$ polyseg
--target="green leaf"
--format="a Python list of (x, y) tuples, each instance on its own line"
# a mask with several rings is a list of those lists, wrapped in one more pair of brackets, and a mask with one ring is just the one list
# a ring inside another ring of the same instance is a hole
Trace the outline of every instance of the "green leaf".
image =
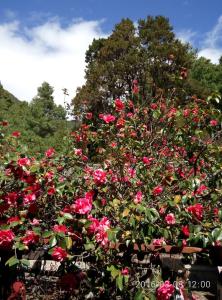
[(111, 267), (107, 267), (107, 271), (110, 271), (111, 272), (111, 276), (114, 280), (119, 274), (120, 276), (120, 270), (117, 269), (117, 267), (116, 269), (114, 265), (109, 266)]
[(123, 275), (118, 275), (120, 276), (116, 277), (116, 285), (119, 289), (121, 292), (123, 289)]
[(52, 231), (47, 231), (43, 233), (42, 236), (44, 238), (50, 237), (53, 233)]
[(116, 235), (118, 231), (115, 229), (111, 229), (107, 230), (107, 232), (109, 241), (116, 242)]
[(143, 290), (142, 292), (142, 290), (138, 290), (135, 296), (134, 295), (134, 300), (144, 300)]
[(65, 218), (63, 217), (58, 217), (57, 220), (59, 224), (62, 224), (64, 222)]
[(222, 240), (222, 228), (215, 228), (212, 232), (212, 236), (214, 240), (214, 241), (218, 241)]
[(29, 260), (25, 259), (21, 259), (21, 261), (22, 265), (29, 266), (30, 264)]
[(7, 261), (5, 264), (5, 265), (9, 265), (9, 267), (10, 267), (19, 263), (19, 259), (18, 259), (14, 256), (12, 257), (8, 260)]
[(65, 240), (67, 249), (70, 249), (72, 246), (72, 241), (71, 237), (65, 237)]
[(73, 219), (73, 216), (69, 213), (64, 213), (63, 217), (66, 219), (71, 220)]
[(49, 242), (50, 247), (53, 247), (57, 244), (57, 240), (55, 236), (52, 236)]
[(87, 250), (94, 250), (95, 249), (95, 245), (92, 243), (88, 243), (84, 245), (86, 251)]

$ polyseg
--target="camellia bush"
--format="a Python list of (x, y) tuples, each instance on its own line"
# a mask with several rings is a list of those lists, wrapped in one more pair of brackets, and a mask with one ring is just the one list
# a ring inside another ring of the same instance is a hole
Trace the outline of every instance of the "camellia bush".
[[(53, 148), (48, 149), (42, 157), (27, 157), (25, 147), (19, 143), (21, 132), (10, 132), (10, 125), (5, 121), (0, 124), (0, 244), (1, 264), (6, 266), (8, 272), (17, 270), (20, 275), (29, 262), (23, 257), (32, 250), (44, 249), (44, 259), (52, 259), (61, 263), (60, 268), (59, 288), (65, 289), (71, 299), (170, 299), (175, 292), (175, 286), (168, 280), (164, 281), (154, 288), (148, 290), (138, 285), (141, 275), (132, 261), (136, 248), (139, 255), (146, 246), (150, 249), (161, 249), (166, 245), (185, 247), (199, 247), (207, 249), (221, 245), (222, 239), (221, 219), (222, 173), (221, 114), (212, 104), (194, 97), (179, 107), (174, 99), (147, 99), (147, 104), (140, 105), (140, 96), (136, 90), (133, 100), (116, 99), (108, 113), (94, 116), (89, 112), (84, 114), (84, 121), (78, 131), (72, 133), (61, 142), (67, 145), (63, 154), (58, 156)], [(83, 270), (75, 264), (78, 260), (86, 262), (87, 268)], [(157, 254), (152, 254), (153, 266), (157, 260)], [(152, 277), (152, 271), (148, 270), (147, 277)], [(97, 127), (93, 126), (95, 118)]]

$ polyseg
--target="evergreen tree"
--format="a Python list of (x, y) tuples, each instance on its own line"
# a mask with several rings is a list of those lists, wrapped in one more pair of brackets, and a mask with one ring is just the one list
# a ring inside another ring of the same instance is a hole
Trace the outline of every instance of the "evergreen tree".
[(181, 80), (181, 72), (190, 67), (195, 56), (194, 52), (188, 44), (183, 44), (176, 38), (167, 18), (159, 16), (157, 17), (148, 17), (144, 20), (139, 20), (137, 28), (130, 19), (123, 19), (120, 23), (116, 25), (112, 33), (108, 38), (95, 40), (92, 43), (86, 53), (86, 61), (87, 65), (85, 74), (86, 82), (82, 87), (77, 89), (77, 93), (73, 101), (76, 115), (81, 114), (87, 108), (94, 112), (101, 111), (106, 111), (108, 106), (111, 101), (118, 97), (132, 97), (133, 85), (134, 80), (139, 83), (140, 91), (144, 96), (151, 95), (156, 96), (161, 88), (166, 95), (169, 89), (175, 88), (182, 89), (184, 85), (184, 80)]
[(38, 89), (38, 93), (36, 97), (32, 101), (30, 105), (32, 116), (29, 121), (30, 126), (35, 133), (42, 138), (52, 136), (56, 132), (59, 127), (59, 120), (65, 120), (66, 116), (66, 113), (62, 106), (57, 106), (54, 102), (53, 93), (53, 89), (47, 82), (43, 82), (43, 84)]

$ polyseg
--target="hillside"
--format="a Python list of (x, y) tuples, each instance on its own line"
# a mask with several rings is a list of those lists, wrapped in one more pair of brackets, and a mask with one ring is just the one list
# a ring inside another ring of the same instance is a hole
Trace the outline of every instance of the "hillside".
[(66, 112), (63, 107), (54, 103), (53, 95), (53, 89), (48, 83), (44, 83), (38, 90), (38, 95), (29, 103), (25, 101), (21, 101), (8, 91), (1, 86), (0, 87), (0, 121), (8, 121), (8, 128), (9, 132), (18, 131), (22, 133), (20, 138), (27, 147), (27, 153), (34, 154), (37, 152), (43, 152), (50, 147), (54, 147), (57, 151), (61, 151), (63, 147), (63, 143), (61, 141), (71, 126), (70, 123), (66, 119)]

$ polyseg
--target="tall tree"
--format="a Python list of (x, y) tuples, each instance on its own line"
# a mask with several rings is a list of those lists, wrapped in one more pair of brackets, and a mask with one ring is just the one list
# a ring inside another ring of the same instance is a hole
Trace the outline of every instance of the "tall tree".
[(173, 87), (181, 88), (184, 81), (179, 79), (182, 71), (190, 67), (193, 59), (195, 57), (194, 52), (188, 44), (183, 44), (176, 38), (167, 18), (159, 16), (157, 17), (147, 17), (147, 19), (138, 21), (137, 28), (130, 19), (123, 19), (120, 23), (116, 25), (112, 33), (108, 38), (95, 40), (92, 43), (86, 53), (86, 69), (85, 73), (86, 83), (82, 87), (77, 89), (77, 93), (73, 101), (75, 113), (80, 114), (87, 107), (95, 112), (99, 110), (104, 112), (111, 101), (117, 97), (132, 97), (133, 80), (137, 80), (144, 96), (148, 94), (155, 95), (160, 88), (166, 91)]
[(66, 113), (61, 105), (57, 106), (54, 102), (53, 93), (53, 89), (47, 82), (43, 82), (43, 84), (38, 89), (38, 93), (36, 97), (31, 102), (30, 106), (32, 113), (32, 117), (29, 121), (31, 127), (35, 133), (41, 137), (51, 136), (57, 131), (59, 124), (57, 121), (66, 119)]

